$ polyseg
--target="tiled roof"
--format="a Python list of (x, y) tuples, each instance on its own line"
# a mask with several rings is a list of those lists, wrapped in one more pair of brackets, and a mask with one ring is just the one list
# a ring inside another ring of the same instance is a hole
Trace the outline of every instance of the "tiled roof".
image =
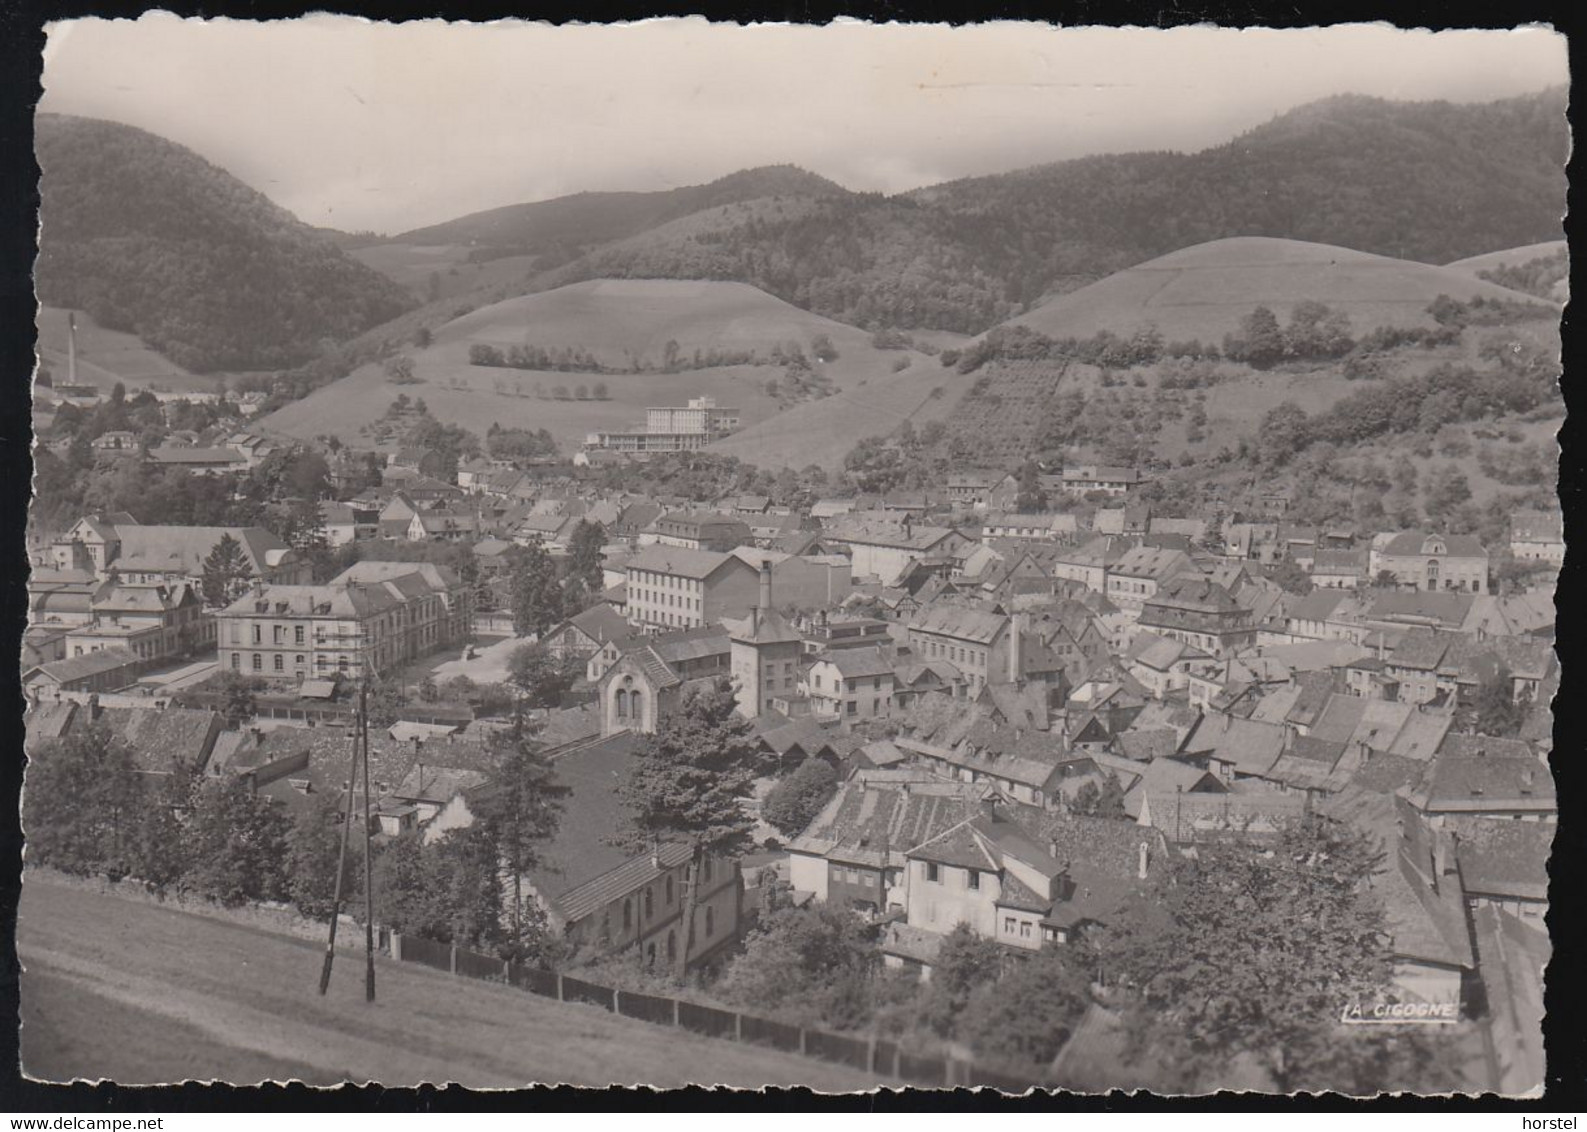
[(1488, 557), (1478, 538), (1470, 535), (1432, 535), (1419, 531), (1408, 531), (1391, 536), (1381, 545), (1381, 553), (1397, 556), (1421, 556), (1430, 552), (1427, 548), (1431, 540), (1436, 540), (1444, 545), (1446, 555), (1454, 557)]
[(1549, 811), (1556, 807), (1554, 780), (1548, 767), (1536, 758), (1508, 758), (1496, 755), (1478, 758), (1437, 757), (1425, 786), (1426, 808), (1430, 811), (1481, 811), (1495, 808)]
[(884, 783), (858, 777), (845, 783), (809, 825), (788, 844), (791, 851), (811, 854), (848, 863), (881, 866), (884, 848), (890, 864), (901, 864), (907, 852), (964, 820), (968, 811), (986, 794), (986, 787), (952, 782), (922, 783)]
[(45, 675), (58, 682), (65, 683), (112, 671), (138, 663), (138, 658), (129, 650), (117, 648), (102, 650), (39, 665), (31, 671)]
[(731, 555), (719, 552), (671, 546), (657, 543), (644, 547), (628, 563), (629, 578), (633, 578), (635, 570), (644, 570), (657, 573), (694, 579), (707, 579), (730, 562), (739, 562)]
[(1467, 893), (1541, 901), (1548, 898), (1548, 863), (1557, 826), (1552, 823), (1473, 819), (1454, 819), (1457, 851), (1463, 885)]
[(910, 629), (980, 644), (992, 644), (1002, 632), (1009, 621), (1006, 616), (943, 602), (930, 605), (918, 610), (909, 623)]

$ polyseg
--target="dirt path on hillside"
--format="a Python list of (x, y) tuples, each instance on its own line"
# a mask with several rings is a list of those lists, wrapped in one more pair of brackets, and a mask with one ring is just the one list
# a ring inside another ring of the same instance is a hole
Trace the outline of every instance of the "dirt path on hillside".
[(389, 1085), (454, 1082), (476, 1087), (518, 1087), (529, 1083), (786, 1085), (803, 1084), (825, 1091), (864, 1089), (874, 1082), (841, 1067), (617, 1018), (596, 1008), (548, 1001), (512, 989), (464, 980), (409, 964), (377, 961), (378, 1001), (364, 1003), (362, 956), (340, 954), (329, 995), (315, 993), (323, 950), (304, 941), (29, 877), (19, 907), (18, 948), (22, 963), (22, 1060), (28, 1074), (52, 1080), (106, 1077), (126, 1083), (193, 1079), (251, 1083), (288, 1071), (311, 1084), (376, 1081)]

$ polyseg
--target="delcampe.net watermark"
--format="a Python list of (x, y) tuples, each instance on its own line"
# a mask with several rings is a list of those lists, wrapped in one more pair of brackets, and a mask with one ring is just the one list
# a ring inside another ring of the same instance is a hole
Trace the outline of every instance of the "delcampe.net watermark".
[(1459, 1021), (1459, 1004), (1451, 1002), (1352, 1002), (1343, 1007), (1341, 1023), (1355, 1025), (1450, 1025)]

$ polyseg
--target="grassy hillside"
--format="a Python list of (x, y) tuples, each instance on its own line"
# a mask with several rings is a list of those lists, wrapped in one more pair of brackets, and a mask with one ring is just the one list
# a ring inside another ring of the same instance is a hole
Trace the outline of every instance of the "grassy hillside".
[(805, 403), (715, 443), (710, 450), (768, 469), (789, 467), (801, 469), (813, 463), (833, 472), (841, 468), (848, 452), (863, 439), (889, 435), (908, 420), (918, 427), (935, 420), (944, 420), (961, 411), (962, 400), (973, 379), (936, 365), (935, 359), (920, 359), (904, 372), (886, 375), (824, 399)]
[(527, 255), (502, 256), (481, 261), (470, 259), (471, 249), (465, 245), (417, 245), (398, 243), (379, 243), (351, 249), (349, 255), (411, 292), (419, 302), (427, 303), (450, 300), (504, 284), (522, 284), (537, 274), (535, 267), (539, 257)]
[[(480, 344), (504, 348), (529, 343), (552, 350), (570, 349), (590, 353), (601, 365), (628, 368), (639, 362), (659, 369), (670, 341), (686, 361), (697, 351), (751, 351), (769, 360), (771, 349), (795, 343), (836, 392), (878, 394), (883, 405), (899, 403), (898, 391), (912, 384), (910, 370), (895, 377), (893, 367), (904, 357), (919, 369), (929, 360), (913, 352), (874, 349), (867, 334), (801, 310), (740, 283), (604, 279), (506, 300), (470, 312), (437, 327), (427, 348), (406, 350), (421, 385), (394, 386), (383, 367), (371, 364), (264, 419), (263, 426), (294, 436), (334, 433), (350, 441), (400, 393), (423, 398), (434, 415), (483, 434), (490, 424), (548, 429), (567, 453), (577, 448), (591, 430), (629, 427), (643, 420), (646, 406), (682, 404), (694, 396), (714, 396), (720, 404), (740, 407), (746, 427), (768, 420), (784, 406), (765, 389), (769, 381), (787, 382), (781, 365), (727, 365), (665, 373), (573, 373), (476, 366), (469, 363), (469, 347)], [(590, 388), (598, 381), (607, 387), (610, 401), (542, 400), (559, 386)], [(815, 362), (812, 343), (824, 336), (838, 353), (827, 362)], [(930, 390), (922, 388), (902, 412), (913, 411)], [(798, 467), (823, 459), (810, 457), (799, 460)]]
[(1474, 256), (1447, 265), (1449, 269), (1470, 274), (1482, 279), (1563, 304), (1568, 300), (1570, 267), (1568, 246), (1564, 240), (1558, 240)]
[(1266, 305), (1284, 321), (1296, 303), (1314, 299), (1346, 314), (1356, 334), (1381, 326), (1432, 326), (1427, 307), (1440, 293), (1462, 301), (1481, 296), (1525, 301), (1526, 297), (1478, 279), (1473, 274), (1336, 247), (1275, 238), (1243, 237), (1198, 244), (1126, 269), (1096, 283), (1051, 300), (1010, 321), (1053, 337), (1088, 337), (1106, 329), (1125, 338), (1142, 326), (1154, 324), (1165, 339), (1219, 343), (1255, 306)]
[[(96, 385), (107, 391), (119, 381), (131, 389), (157, 387), (173, 390), (214, 391), (218, 385), (215, 378), (190, 373), (147, 346), (135, 335), (102, 327), (86, 314), (77, 315), (77, 362), (79, 383)], [(38, 338), (36, 346), (43, 365), (51, 371), (53, 381), (67, 381), (68, 330), (68, 312), (57, 307), (41, 306), (36, 319)]]
[(108, 121), (44, 114), (37, 117), (36, 148), (41, 170), (41, 247), (36, 272), (37, 293), (44, 304), (88, 311), (101, 326), (130, 333), (189, 371), (295, 366), (319, 353), (327, 341), (343, 340), (395, 316), (412, 303), (399, 289), (255, 191), (187, 149), (140, 130)]
[(210, 1079), (244, 1084), (296, 1078), (312, 1085), (373, 1081), (397, 1087), (454, 1082), (477, 1088), (520, 1087), (534, 1083), (686, 1085), (724, 1084), (747, 1088), (799, 1084), (833, 1092), (869, 1088), (876, 1082), (842, 1067), (614, 1017), (598, 1008), (541, 999), (514, 989), (455, 977), (411, 964), (377, 960), (377, 1002), (364, 1002), (362, 955), (342, 953), (326, 998), (315, 993), (324, 945), (44, 880), (30, 873), (18, 909), (17, 947), (21, 960), (21, 1059), (25, 1073), (48, 1081), (111, 1078), (121, 1085)]
[(994, 176), (966, 179), (890, 198), (869, 193), (808, 198), (783, 212), (716, 210), (709, 223), (652, 231), (623, 245), (599, 248), (543, 277), (544, 286), (599, 275), (741, 279), (807, 309), (859, 326), (932, 327), (976, 334), (1047, 295), (1061, 293), (1176, 249), (1233, 236), (1271, 236), (1347, 247), (1427, 264), (1557, 236), (1565, 195), (1565, 90), (1479, 105), (1401, 103), (1346, 95), (1302, 107), (1223, 145), (1194, 154), (1148, 153), (1097, 156)]

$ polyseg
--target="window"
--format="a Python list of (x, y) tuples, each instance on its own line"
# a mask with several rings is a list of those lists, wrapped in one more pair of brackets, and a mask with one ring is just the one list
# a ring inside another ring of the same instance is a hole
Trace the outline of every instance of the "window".
[(670, 906), (674, 901), (674, 878), (669, 874), (665, 879), (665, 903)]
[(252, 667), (254, 671), (261, 671), (263, 666), (261, 654), (255, 653), (252, 656)]
[(284, 657), (280, 654), (276, 654), (273, 659), (273, 671), (280, 672), (284, 671)]
[(1004, 929), (1005, 933), (1012, 934), (1015, 929), (1016, 920), (1012, 917), (1004, 917)]
[(930, 882), (939, 882), (939, 866), (934, 862), (926, 862), (926, 879)]
[(303, 626), (299, 625), (294, 627), (294, 643), (301, 646), (305, 641), (305, 630)]
[(1021, 938), (1030, 938), (1032, 924), (1028, 921), (1021, 921), (1019, 933)]
[(231, 668), (234, 670), (239, 670), (241, 666), (241, 654), (235, 652), (231, 654)]
[(702, 876), (704, 882), (710, 882), (712, 878), (713, 866), (712, 861), (708, 856), (703, 860)]
[(654, 897), (653, 890), (647, 887), (644, 892), (643, 896), (644, 910), (644, 915), (647, 920), (654, 918)]
[(255, 623), (252, 627), (252, 635), (253, 643), (258, 644), (262, 643), (262, 627)]
[(967, 888), (974, 890), (980, 889), (980, 878), (979, 871), (973, 868), (966, 871), (966, 880)]
[(631, 899), (625, 899), (623, 903), (622, 912), (622, 928), (625, 933), (632, 927), (633, 904)]
[(705, 909), (704, 926), (704, 934), (707, 939), (714, 934), (714, 908), (709, 906)]
[(666, 944), (666, 953), (669, 964), (675, 961), (677, 949), (676, 942), (676, 936), (674, 931), (669, 931)]

